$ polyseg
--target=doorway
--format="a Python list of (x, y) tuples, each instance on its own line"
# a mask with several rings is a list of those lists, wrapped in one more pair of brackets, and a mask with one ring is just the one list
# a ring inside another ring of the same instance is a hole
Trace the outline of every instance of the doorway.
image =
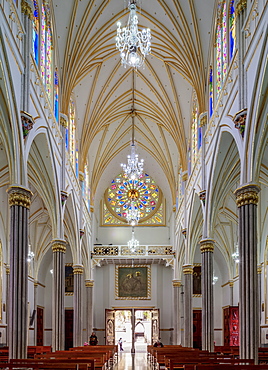
[[(146, 309), (140, 308), (123, 309), (106, 310), (106, 343), (108, 338), (110, 345), (112, 342), (117, 345), (121, 337), (123, 345), (123, 350), (127, 352), (147, 352), (147, 345), (152, 343), (159, 338), (159, 310)], [(113, 330), (111, 330), (111, 323), (114, 319)], [(111, 333), (114, 333), (114, 338), (111, 338)]]

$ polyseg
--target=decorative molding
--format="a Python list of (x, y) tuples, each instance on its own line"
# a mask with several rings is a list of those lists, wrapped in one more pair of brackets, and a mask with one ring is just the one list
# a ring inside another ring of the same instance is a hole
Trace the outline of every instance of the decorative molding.
[(205, 127), (203, 126), (207, 125), (207, 120), (208, 122), (207, 117), (207, 110), (206, 112), (200, 113), (199, 117), (199, 121), (200, 127)]
[(79, 231), (80, 239), (84, 236), (85, 232), (85, 230), (84, 229), (80, 229)]
[(177, 280), (173, 280), (172, 283), (173, 287), (181, 287), (182, 285), (181, 281)]
[(84, 182), (85, 178), (84, 174), (81, 172), (79, 172), (79, 180), (80, 182)]
[(236, 197), (236, 203), (238, 208), (242, 206), (248, 205), (251, 204), (257, 205), (258, 203), (258, 194), (260, 190), (260, 187), (256, 184), (247, 184), (235, 190), (234, 193)]
[(58, 239), (58, 240), (56, 239), (51, 242), (52, 248), (53, 253), (58, 252), (60, 252), (65, 253), (66, 251), (66, 242), (63, 240)]
[(119, 250), (118, 246), (111, 246), (113, 247), (108, 246), (102, 247), (94, 246), (93, 251), (93, 255), (102, 255), (100, 256), (107, 255), (117, 255), (119, 254)]
[(262, 266), (260, 265), (258, 266), (257, 267), (257, 274), (261, 274), (262, 272)]
[(184, 182), (188, 180), (188, 173), (186, 170), (182, 175), (182, 181)]
[(93, 287), (94, 285), (94, 280), (86, 280), (85, 282), (85, 286), (88, 287)]
[(7, 192), (9, 196), (9, 205), (10, 207), (15, 206), (21, 206), (28, 209), (30, 208), (31, 200), (33, 193), (29, 190), (23, 187), (19, 186), (12, 186), (7, 189)]
[(65, 114), (61, 113), (60, 114), (60, 125), (64, 127), (65, 128), (69, 127), (68, 126), (68, 118)]
[(199, 298), (202, 297), (202, 294), (193, 294), (194, 299), (195, 298)]
[(191, 265), (185, 265), (182, 267), (184, 275), (193, 274), (193, 266)]
[(21, 2), (21, 12), (27, 16), (31, 21), (33, 18), (33, 13), (31, 5), (27, 2), (28, 1), (23, 0)]
[(234, 286), (234, 282), (232, 281), (230, 281), (229, 284), (230, 287), (233, 287)]
[(83, 274), (84, 272), (84, 267), (81, 265), (73, 265), (73, 274)]
[(61, 202), (63, 207), (68, 197), (68, 193), (66, 191), (62, 190), (61, 191)]
[(28, 113), (24, 111), (21, 111), (21, 120), (23, 133), (23, 137), (24, 139), (27, 138), (28, 135), (30, 130), (32, 130), (33, 126), (35, 122), (34, 123), (34, 118)]
[(181, 229), (183, 230), (181, 231), (184, 237), (186, 238), (187, 234), (187, 228), (183, 228), (185, 229)]
[(172, 246), (167, 247), (159, 246), (151, 246), (153, 247), (148, 247), (148, 255), (156, 254), (157, 255), (175, 255), (175, 253), (172, 249)]
[(235, 8), (235, 16), (237, 17), (247, 6), (247, 0), (239, 0), (236, 5)]
[(203, 190), (199, 192), (199, 198), (202, 202), (204, 206), (205, 205), (206, 199), (206, 190)]
[(247, 108), (245, 108), (236, 113), (233, 117), (233, 121), (235, 125), (235, 128), (239, 129), (240, 133), (243, 139), (244, 135), (246, 123), (247, 113)]
[(200, 249), (201, 253), (210, 252), (214, 252), (214, 247), (215, 241), (211, 239), (204, 239), (200, 241)]

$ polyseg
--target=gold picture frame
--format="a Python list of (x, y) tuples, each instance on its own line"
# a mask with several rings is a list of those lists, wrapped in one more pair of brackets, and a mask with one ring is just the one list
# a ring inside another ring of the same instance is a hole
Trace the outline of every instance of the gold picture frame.
[(147, 300), (151, 299), (151, 265), (142, 265), (115, 265), (115, 299), (122, 300)]

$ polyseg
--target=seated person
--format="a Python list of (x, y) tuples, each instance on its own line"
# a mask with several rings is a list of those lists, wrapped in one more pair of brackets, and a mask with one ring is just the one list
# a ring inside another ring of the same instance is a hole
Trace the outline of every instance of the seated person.
[(92, 332), (91, 337), (90, 335), (90, 339), (89, 341), (90, 345), (97, 345), (98, 341), (97, 337), (95, 333), (96, 332)]
[(161, 340), (157, 340), (157, 342), (155, 342), (153, 346), (156, 347), (163, 347), (163, 344), (159, 341)]

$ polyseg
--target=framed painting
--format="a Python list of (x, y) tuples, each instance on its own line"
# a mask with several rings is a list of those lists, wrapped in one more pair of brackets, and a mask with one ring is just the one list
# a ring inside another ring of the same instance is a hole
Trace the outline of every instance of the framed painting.
[(74, 291), (74, 280), (73, 265), (69, 263), (66, 263), (65, 266), (65, 295), (73, 295)]
[(115, 298), (122, 300), (144, 300), (151, 299), (151, 265), (116, 265), (115, 270)]

